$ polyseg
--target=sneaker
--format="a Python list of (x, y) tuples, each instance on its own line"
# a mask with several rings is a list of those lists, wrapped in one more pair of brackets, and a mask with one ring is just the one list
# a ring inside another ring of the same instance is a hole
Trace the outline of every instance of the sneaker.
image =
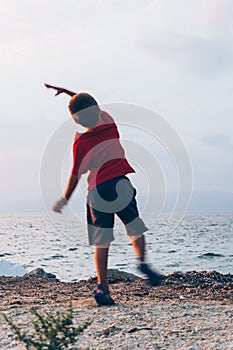
[[(98, 305), (103, 306), (108, 306), (113, 305), (115, 304), (114, 300), (110, 297), (110, 292), (104, 288), (103, 289), (102, 285), (98, 284), (96, 289), (94, 291), (93, 295)], [(97, 292), (97, 290), (101, 290), (101, 292)]]
[(163, 277), (163, 275), (162, 275), (158, 272), (151, 270), (149, 266), (145, 263), (140, 263), (142, 264), (138, 264), (137, 267), (139, 271), (148, 276), (150, 284), (153, 286), (159, 286), (161, 284)]

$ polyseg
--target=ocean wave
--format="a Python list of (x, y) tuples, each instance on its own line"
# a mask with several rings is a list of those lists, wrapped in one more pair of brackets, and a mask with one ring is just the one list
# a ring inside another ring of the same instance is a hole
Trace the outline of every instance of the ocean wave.
[(224, 255), (216, 253), (208, 252), (210, 253), (205, 253), (201, 255), (200, 255), (197, 257), (201, 259), (206, 258), (211, 258), (220, 257), (224, 257)]

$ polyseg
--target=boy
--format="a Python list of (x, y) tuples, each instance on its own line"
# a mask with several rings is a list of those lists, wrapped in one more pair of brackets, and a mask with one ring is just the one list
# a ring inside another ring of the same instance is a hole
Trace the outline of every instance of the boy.
[(86, 93), (81, 93), (77, 94), (68, 90), (50, 85), (44, 84), (48, 88), (56, 89), (56, 96), (62, 93), (68, 94), (71, 98), (68, 107), (71, 115), (75, 122), (87, 128), (87, 131), (83, 133), (76, 133), (73, 148), (73, 166), (67, 187), (62, 198), (57, 201), (53, 207), (54, 212), (60, 213), (64, 205), (66, 205), (77, 185), (82, 174), (89, 172), (88, 179), (87, 218), (89, 243), (96, 246), (95, 251), (95, 262), (98, 282), (97, 287), (94, 292), (94, 297), (98, 305), (113, 305), (114, 301), (110, 295), (107, 278), (108, 251), (111, 243), (114, 239), (113, 233), (114, 219), (115, 213), (124, 224), (126, 231), (131, 240), (138, 262), (138, 269), (149, 277), (151, 285), (156, 286), (160, 284), (162, 277), (159, 273), (151, 270), (144, 260), (145, 252), (145, 239), (143, 233), (149, 230), (139, 216), (135, 197), (136, 192), (126, 174), (135, 172), (126, 159), (124, 151), (120, 143), (117, 127), (112, 117), (107, 113), (100, 109), (95, 99), (90, 95)]

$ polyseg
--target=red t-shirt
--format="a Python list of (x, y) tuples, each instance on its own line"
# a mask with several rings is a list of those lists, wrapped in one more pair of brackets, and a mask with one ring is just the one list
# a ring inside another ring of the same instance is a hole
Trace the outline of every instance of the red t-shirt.
[(121, 145), (119, 139), (119, 133), (116, 125), (112, 117), (107, 113), (101, 110), (100, 119), (94, 128), (90, 129), (84, 133), (76, 133), (73, 148), (73, 164), (72, 173), (80, 176), (88, 171), (89, 171), (88, 180), (88, 190), (91, 190), (98, 185), (113, 178), (135, 172), (126, 159), (124, 150)]

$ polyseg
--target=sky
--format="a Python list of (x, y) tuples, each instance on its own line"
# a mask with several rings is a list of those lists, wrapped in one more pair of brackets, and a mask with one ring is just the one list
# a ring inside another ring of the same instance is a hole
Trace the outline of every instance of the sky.
[[(74, 91), (87, 91), (95, 96), (100, 104), (124, 103), (140, 106), (156, 112), (165, 118), (181, 137), (190, 156), (193, 170), (193, 192), (226, 193), (229, 197), (233, 192), (233, 164), (232, 160), (233, 142), (232, 100), (233, 88), (233, 24), (232, 19), (233, 1), (229, 0), (123, 0), (65, 0), (0, 0), (0, 35), (1, 99), (0, 116), (1, 120), (0, 137), (0, 191), (1, 195), (0, 210), (36, 210), (41, 202), (39, 178), (41, 162), (45, 148), (59, 126), (69, 119), (67, 107), (68, 97), (62, 95), (55, 98), (52, 92), (44, 88), (43, 83), (46, 82), (68, 88)], [(172, 177), (168, 170), (167, 181)], [(174, 191), (172, 183), (168, 191)]]

